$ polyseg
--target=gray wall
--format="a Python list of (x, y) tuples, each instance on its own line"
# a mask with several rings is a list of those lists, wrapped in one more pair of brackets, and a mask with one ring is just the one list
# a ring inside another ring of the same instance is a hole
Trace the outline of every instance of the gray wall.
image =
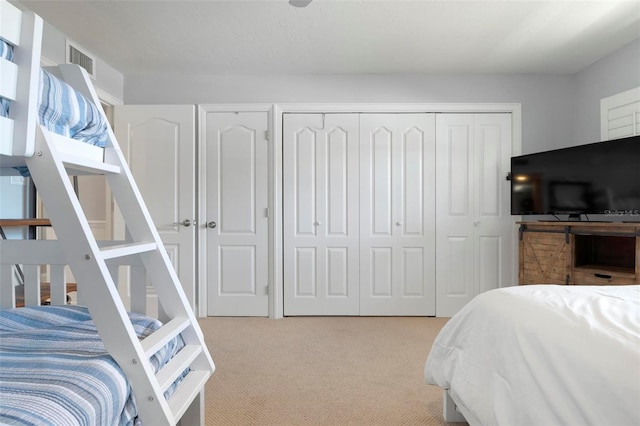
[(598, 141), (600, 137), (600, 99), (640, 86), (640, 38), (574, 75), (374, 75), (215, 75), (190, 77), (163, 75), (125, 77), (124, 102), (130, 104), (266, 103), (462, 103), (485, 102), (522, 104), (522, 154)]
[(522, 103), (522, 153), (554, 148), (558, 143), (571, 144), (574, 96), (574, 76), (568, 75), (351, 75), (233, 76), (225, 75), (192, 77), (188, 79), (164, 75), (152, 76), (125, 76), (125, 103), (134, 104), (263, 103), (497, 103)]
[(640, 86), (640, 38), (578, 73), (575, 77), (576, 87), (576, 118), (574, 124), (574, 144), (579, 144), (600, 141), (601, 137), (600, 126), (600, 100), (605, 98)]
[[(94, 82), (94, 86), (102, 90), (118, 100), (124, 100), (124, 76), (108, 64), (96, 57), (96, 72)], [(43, 33), (42, 56), (49, 62), (56, 64), (62, 64), (66, 63), (66, 35), (58, 30), (54, 27), (45, 22)], [(82, 47), (81, 42), (78, 40), (79, 46)]]

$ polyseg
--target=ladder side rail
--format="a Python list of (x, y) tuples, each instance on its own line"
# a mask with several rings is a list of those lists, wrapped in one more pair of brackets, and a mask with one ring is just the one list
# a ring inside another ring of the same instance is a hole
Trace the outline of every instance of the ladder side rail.
[(161, 308), (170, 318), (180, 316), (188, 318), (194, 326), (185, 331), (183, 337), (187, 344), (196, 343), (203, 346), (206, 359), (207, 368), (213, 370), (214, 364), (205, 342), (204, 337), (199, 327), (193, 310), (189, 308), (190, 304), (148, 210), (121, 150), (117, 143), (113, 133), (109, 128), (110, 147), (105, 149), (105, 161), (120, 168), (120, 173), (105, 175), (114, 197), (127, 223), (127, 230), (134, 241), (152, 241), (156, 243), (158, 250), (140, 255), (150, 280), (154, 287), (160, 301), (165, 301)]
[[(47, 130), (38, 125), (36, 131), (36, 155), (25, 160), (49, 215), (70, 267), (82, 291), (83, 299), (87, 306), (107, 351), (118, 363), (128, 377), (137, 400), (139, 413), (149, 424), (160, 425), (175, 422), (169, 406), (164, 398), (158, 398), (159, 390), (151, 364), (144, 356), (144, 352), (106, 265), (76, 195), (59, 158), (47, 143)], [(68, 214), (75, 210), (76, 215)]]

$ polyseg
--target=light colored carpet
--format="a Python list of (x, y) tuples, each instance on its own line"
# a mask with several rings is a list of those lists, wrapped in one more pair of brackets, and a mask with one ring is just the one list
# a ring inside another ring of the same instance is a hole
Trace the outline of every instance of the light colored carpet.
[(294, 426), (299, 425), (446, 425), (442, 417), (442, 390), (424, 383), (423, 375), (424, 364), (433, 340), (447, 319), (441, 318), (391, 317), (291, 317), (279, 320), (263, 318), (205, 318), (200, 321), (209, 348), (216, 364), (216, 371), (206, 386), (206, 422), (207, 426), (258, 425)]

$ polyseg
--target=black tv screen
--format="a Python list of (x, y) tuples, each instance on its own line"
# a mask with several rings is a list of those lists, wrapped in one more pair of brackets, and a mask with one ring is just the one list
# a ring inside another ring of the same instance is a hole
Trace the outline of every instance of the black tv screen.
[(511, 159), (511, 214), (516, 215), (554, 214), (584, 214), (629, 215), (636, 216), (640, 215), (640, 136), (632, 137), (513, 157)]

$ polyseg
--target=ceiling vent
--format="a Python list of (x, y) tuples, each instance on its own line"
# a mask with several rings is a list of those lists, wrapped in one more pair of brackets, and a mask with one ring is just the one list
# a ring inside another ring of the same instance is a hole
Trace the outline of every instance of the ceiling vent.
[(96, 69), (96, 65), (95, 56), (88, 53), (79, 46), (73, 42), (67, 39), (66, 47), (67, 53), (66, 58), (66, 62), (70, 64), (76, 64), (80, 66), (85, 69), (90, 76), (95, 80)]

